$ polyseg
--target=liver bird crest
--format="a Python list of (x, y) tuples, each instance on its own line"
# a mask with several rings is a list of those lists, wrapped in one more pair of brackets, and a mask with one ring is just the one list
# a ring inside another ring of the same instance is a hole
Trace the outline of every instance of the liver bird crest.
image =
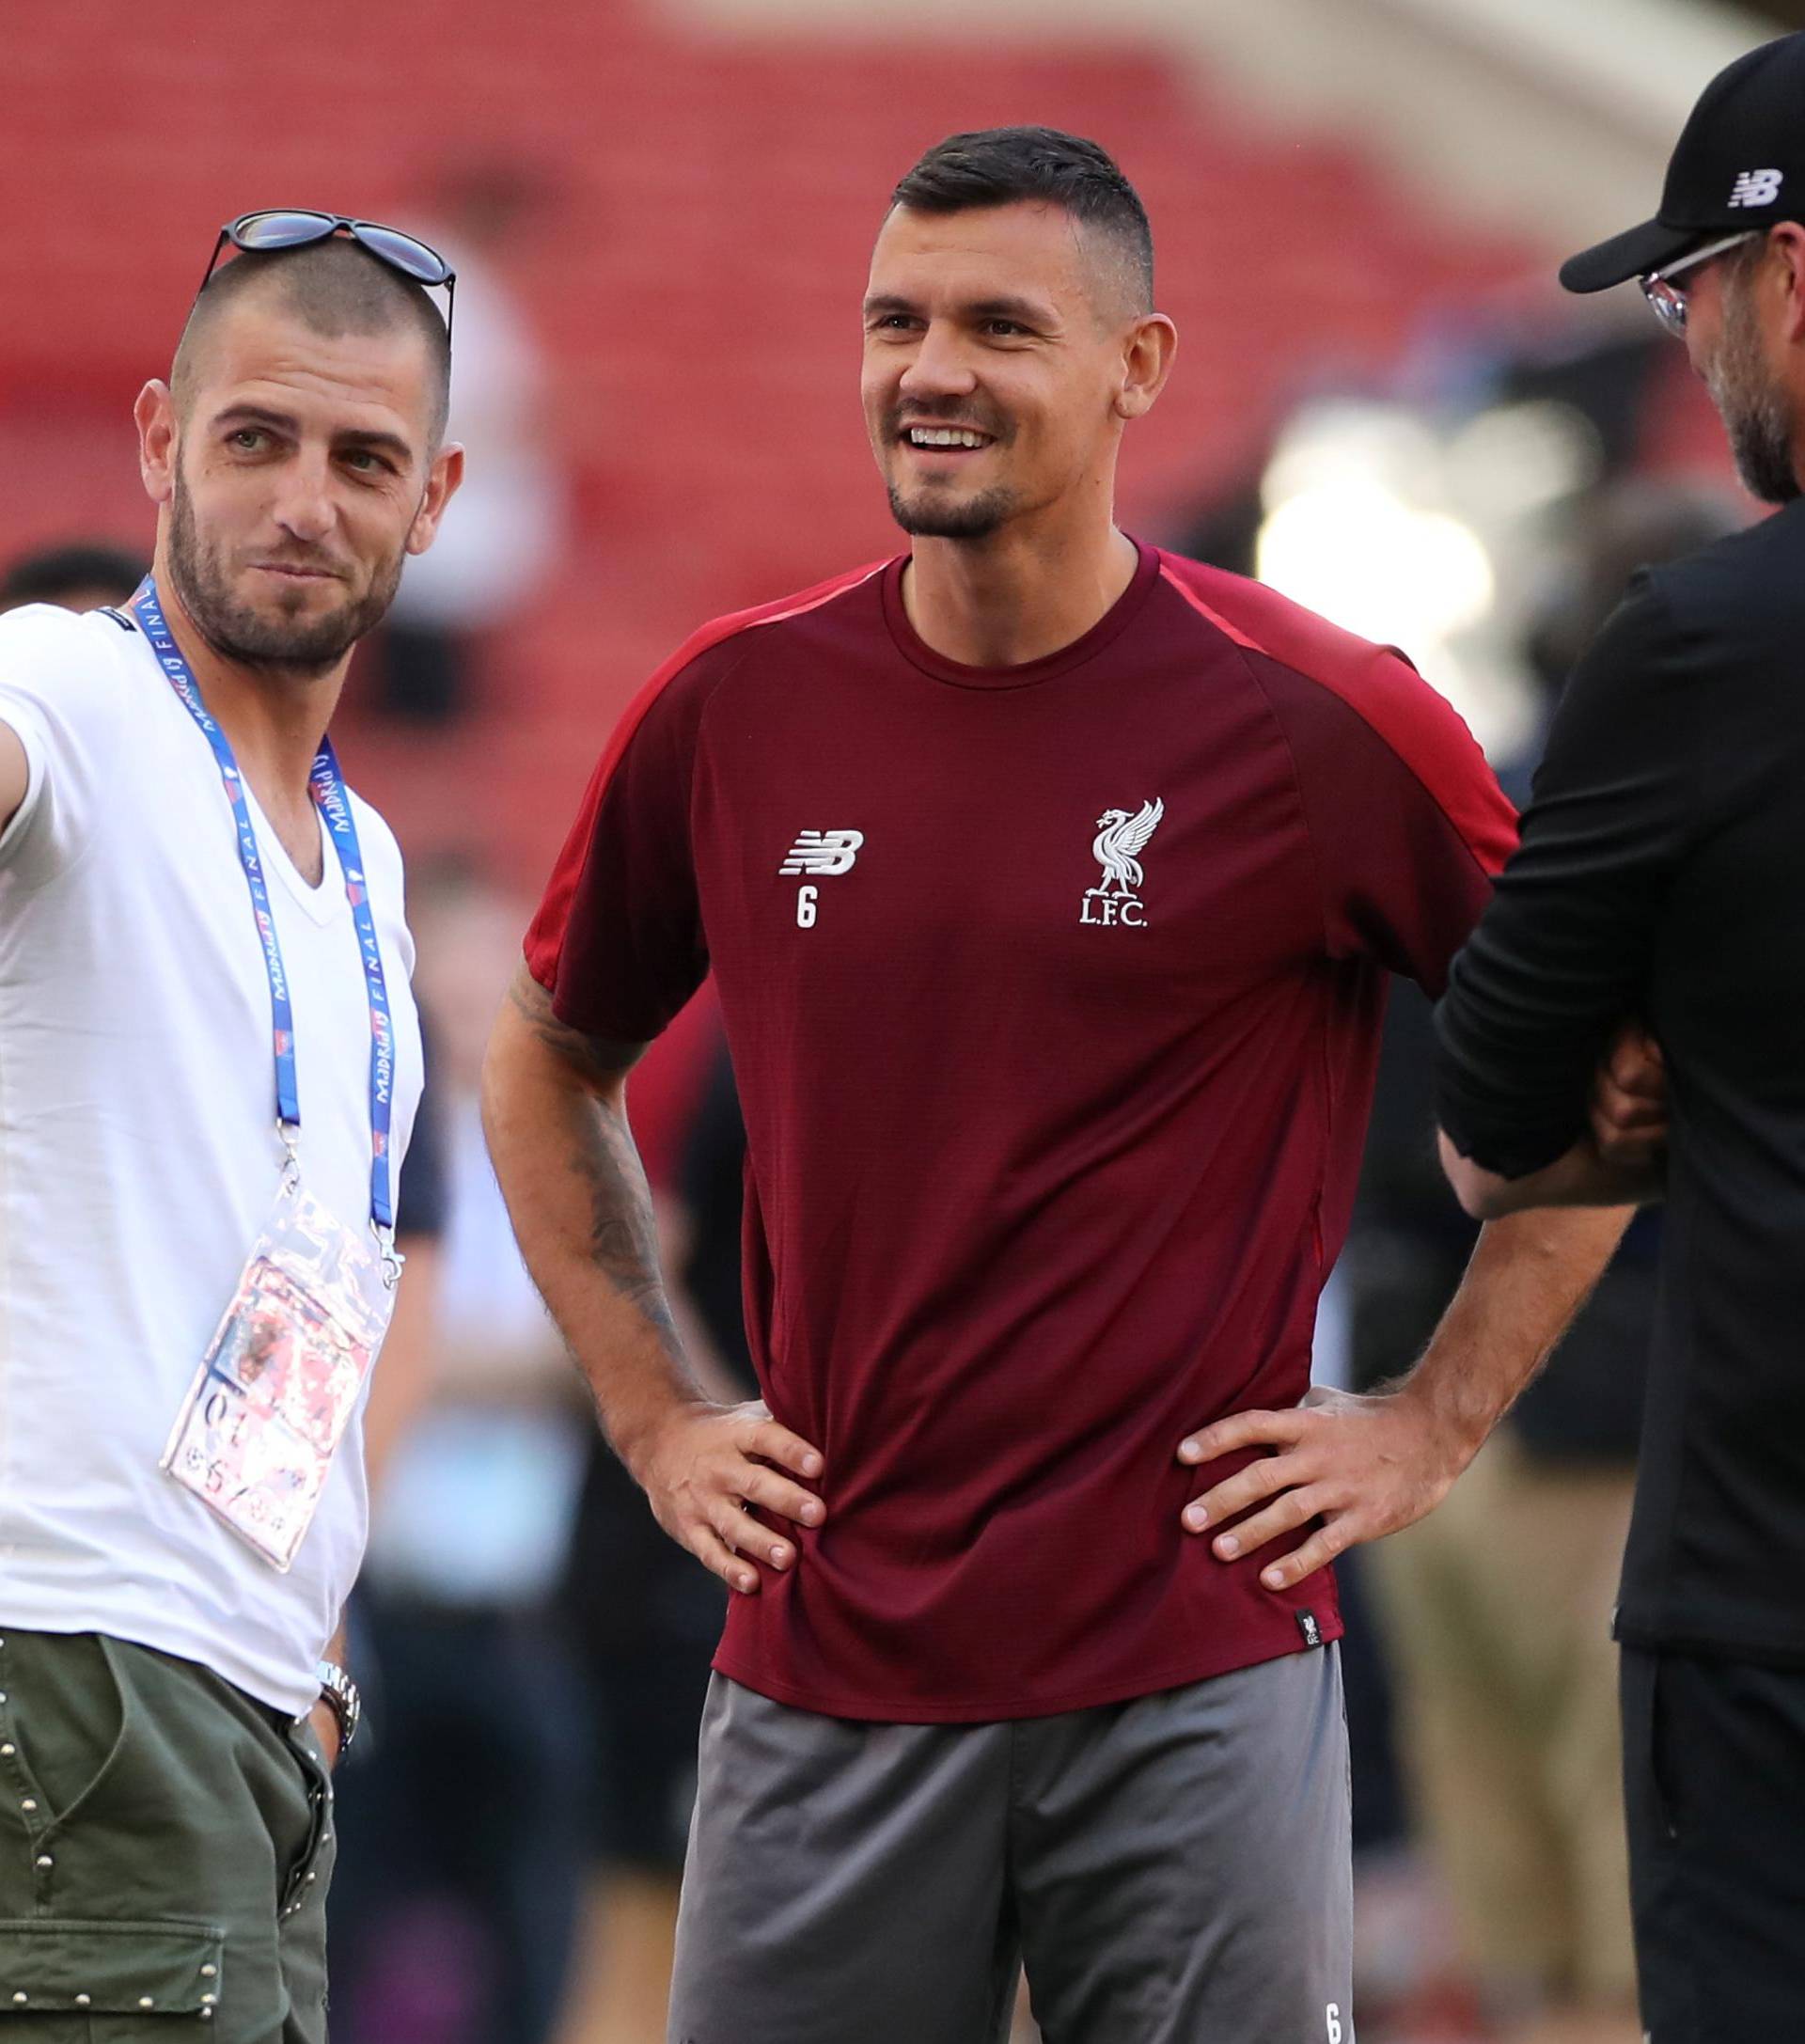
[(1144, 803), (1133, 816), (1122, 809), (1109, 808), (1098, 818), (1099, 833), (1093, 842), (1093, 855), (1105, 870), (1102, 886), (1089, 892), (1107, 896), (1112, 886), (1124, 896), (1140, 888), (1144, 876), (1139, 857), (1164, 815), (1163, 798)]

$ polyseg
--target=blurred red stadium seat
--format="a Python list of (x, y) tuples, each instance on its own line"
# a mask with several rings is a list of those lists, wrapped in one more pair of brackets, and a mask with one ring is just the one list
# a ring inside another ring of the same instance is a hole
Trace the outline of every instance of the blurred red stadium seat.
[(1384, 361), (1423, 311), (1521, 257), (1429, 214), (1344, 147), (1277, 131), (1201, 89), (1146, 44), (882, 43), (801, 33), (725, 39), (606, 0), (574, 9), (317, 0), (305, 16), (223, 0), (188, 0), (180, 26), (102, 0), (69, 0), (12, 41), (0, 181), (41, 202), (13, 209), (0, 248), (1, 550), (82, 529), (148, 537), (127, 416), (138, 382), (164, 368), (217, 223), (255, 203), (316, 203), (406, 220), (447, 162), (519, 157), (551, 181), (556, 212), (522, 247), (515, 275), (557, 369), (556, 429), (573, 478), (581, 529), (539, 616), (499, 650), (495, 684), (474, 727), (442, 741), (354, 736), (353, 768), (416, 845), (483, 818), (497, 854), (526, 874), (545, 865), (610, 717), (666, 650), (705, 616), (792, 588), (894, 545), (857, 418), (857, 300), (867, 251), (889, 185), (921, 149), (951, 129), (1036, 119), (1093, 134), (1116, 152), (1147, 198), (1159, 242), (1162, 300), (1185, 334), (1176, 381), (1125, 461), (1123, 515), (1157, 537), (1188, 501), (1246, 461), (1278, 407), (1326, 356), (1343, 369)]

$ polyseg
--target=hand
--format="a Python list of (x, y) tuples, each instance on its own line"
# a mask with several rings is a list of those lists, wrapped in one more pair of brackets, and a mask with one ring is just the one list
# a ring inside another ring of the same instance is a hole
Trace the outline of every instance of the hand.
[(1639, 1173), (1662, 1166), (1668, 1135), (1668, 1093), (1664, 1059), (1658, 1043), (1637, 1023), (1622, 1026), (1595, 1074), (1589, 1113), (1593, 1144), (1603, 1163), (1616, 1170)]
[(335, 1771), (340, 1750), (340, 1732), (337, 1712), (322, 1698), (315, 1703), (308, 1714), (308, 1722), (318, 1740), (328, 1774)]
[(794, 1564), (797, 1548), (754, 1515), (753, 1508), (808, 1527), (818, 1527), (826, 1517), (823, 1501), (780, 1472), (787, 1470), (812, 1480), (824, 1467), (820, 1452), (773, 1420), (762, 1401), (730, 1407), (696, 1403), (676, 1408), (652, 1436), (634, 1467), (662, 1528), (742, 1595), (756, 1593), (761, 1581), (754, 1559), (780, 1571)]
[(1318, 1388), (1290, 1411), (1243, 1411), (1188, 1437), (1177, 1453), (1182, 1463), (1202, 1464), (1248, 1447), (1277, 1450), (1216, 1486), (1185, 1508), (1181, 1523), (1192, 1534), (1215, 1529), (1258, 1504), (1265, 1507), (1214, 1539), (1213, 1550), (1222, 1561), (1232, 1561), (1320, 1518), (1323, 1522), (1302, 1545), (1263, 1569), (1261, 1581), (1271, 1591), (1291, 1588), (1350, 1547), (1399, 1530), (1425, 1515), (1441, 1500), (1468, 1458), (1446, 1440), (1420, 1404), (1405, 1391), (1368, 1396)]

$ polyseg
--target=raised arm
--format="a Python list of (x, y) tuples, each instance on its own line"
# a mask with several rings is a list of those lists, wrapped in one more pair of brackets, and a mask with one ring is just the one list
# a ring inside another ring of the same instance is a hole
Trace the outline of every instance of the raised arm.
[(118, 625), (33, 604), (0, 615), (0, 833), (7, 833), (0, 861), (28, 889), (40, 886), (78, 859), (101, 820), (111, 812), (110, 778), (131, 763), (133, 729), (143, 678), (133, 673), (127, 637)]
[(0, 832), (4, 832), (24, 802), (28, 789), (29, 774), (27, 756), (23, 742), (8, 724), (0, 721)]
[(606, 1437), (643, 1488), (663, 1528), (742, 1594), (760, 1587), (755, 1560), (780, 1570), (794, 1564), (797, 1547), (754, 1514), (813, 1527), (826, 1517), (821, 1498), (792, 1478), (817, 1479), (824, 1467), (819, 1451), (774, 1421), (761, 1404), (721, 1406), (705, 1395), (686, 1360), (661, 1275), (651, 1197), (627, 1119), (625, 1077), (645, 1046), (587, 1036), (557, 1019), (550, 998), (523, 967), (496, 1022), (484, 1070), (483, 1120), (493, 1160), (526, 1264), (589, 1383)]

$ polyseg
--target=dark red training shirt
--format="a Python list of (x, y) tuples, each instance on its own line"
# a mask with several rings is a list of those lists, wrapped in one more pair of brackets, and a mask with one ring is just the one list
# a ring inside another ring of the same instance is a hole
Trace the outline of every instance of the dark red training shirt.
[(733, 1601), (716, 1667), (762, 1693), (822, 1713), (902, 1722), (1021, 1718), (1133, 1697), (1292, 1652), (1341, 1629), (1327, 1575), (1277, 1596), (1257, 1580), (1264, 1555), (1227, 1566), (1178, 1523), (1200, 1481), (1174, 1459), (1185, 1432), (1237, 1408), (1291, 1407), (1306, 1391), (1317, 1296), (1343, 1237), (1360, 1158), (1388, 972), (1406, 972), (1436, 994), (1513, 841), (1513, 816), (1460, 718), (1402, 659), (1328, 626), (1263, 587), (1143, 547), (1132, 587), (1089, 635), (1058, 654), (1007, 670), (968, 669), (935, 655), (905, 621), (898, 560), (714, 624), (689, 641), (632, 706), (605, 752), (526, 942), (528, 966), (568, 1024), (618, 1041), (652, 1038), (713, 967), (748, 1127), (746, 1297), (752, 1350), (772, 1412), (825, 1454), (828, 1517), (791, 1572)]

